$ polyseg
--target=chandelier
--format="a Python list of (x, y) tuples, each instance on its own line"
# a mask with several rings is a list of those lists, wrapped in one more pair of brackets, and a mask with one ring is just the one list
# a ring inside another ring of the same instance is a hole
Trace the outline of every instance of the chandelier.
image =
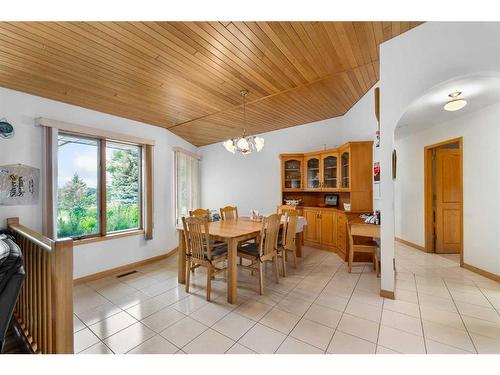
[[(246, 132), (244, 128), (242, 136), (241, 136), (226, 140), (223, 144), (226, 150), (234, 154), (237, 152), (243, 155), (251, 154), (252, 152), (257, 151), (257, 152), (261, 151), (264, 146), (264, 140), (262, 137), (246, 135)], [(239, 93), (243, 96), (243, 99), (244, 125), (246, 126), (246, 95), (248, 94), (248, 90), (243, 90)]]

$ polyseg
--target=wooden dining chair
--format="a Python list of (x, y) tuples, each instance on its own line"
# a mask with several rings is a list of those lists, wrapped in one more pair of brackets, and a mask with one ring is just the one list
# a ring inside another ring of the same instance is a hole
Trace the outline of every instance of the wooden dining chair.
[(287, 205), (281, 205), (277, 206), (277, 214), (279, 214), (283, 215), (287, 213), (288, 212), (294, 211), (297, 212), (296, 207), (297, 206)]
[(220, 268), (216, 266), (227, 260), (227, 246), (221, 246), (213, 247), (209, 237), (209, 223), (207, 218), (191, 216), (193, 217), (182, 217), (186, 247), (186, 273), (185, 278), (186, 292), (189, 292), (190, 276), (190, 271), (197, 267), (201, 266), (207, 268), (207, 283), (206, 300), (210, 301), (212, 279), (217, 274), (226, 270), (226, 267)]
[(373, 256), (373, 265), (378, 277), (379, 273), (378, 247), (378, 243), (371, 238), (367, 236), (362, 225), (348, 224), (347, 227), (349, 241), (348, 268), (348, 272), (351, 274), (354, 255), (355, 252), (362, 253), (371, 253)]
[(287, 212), (284, 216), (283, 228), (281, 232), (281, 239), (278, 240), (278, 256), (281, 256), (282, 262), (282, 273), (283, 277), (286, 277), (286, 265), (288, 254), (287, 256), (288, 251), (292, 253), (293, 257), (294, 268), (296, 268), (297, 264), (296, 245), (295, 241), (296, 237), (297, 225), (299, 216), (297, 210), (293, 210)]
[(206, 217), (210, 222), (211, 220), (210, 210), (208, 209), (207, 209), (200, 208), (189, 211), (189, 216), (202, 217)]
[(237, 255), (241, 258), (250, 260), (251, 264), (249, 265), (239, 265), (239, 267), (252, 271), (252, 273), (257, 270), (259, 278), (259, 292), (262, 296), (264, 289), (264, 279), (263, 266), (265, 262), (273, 261), (274, 265), (274, 271), (277, 284), (279, 282), (278, 259), (277, 247), (278, 233), (280, 226), (280, 215), (273, 214), (263, 219), (259, 239), (257, 242), (251, 243), (244, 243), (238, 246)]
[(225, 206), (227, 207), (220, 208), (221, 219), (224, 220), (233, 220), (238, 219), (238, 211), (237, 206)]

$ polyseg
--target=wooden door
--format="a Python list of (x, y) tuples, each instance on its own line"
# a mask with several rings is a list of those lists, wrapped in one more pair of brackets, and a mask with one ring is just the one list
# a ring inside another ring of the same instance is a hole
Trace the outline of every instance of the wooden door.
[(322, 179), (322, 191), (337, 191), (338, 187), (338, 153), (329, 153), (327, 154), (323, 154), (321, 159)]
[(436, 253), (459, 253), (461, 250), (462, 213), (461, 168), (461, 157), (459, 149), (437, 149), (435, 160), (435, 236), (436, 242), (435, 249)]
[(320, 232), (321, 228), (319, 216), (319, 211), (315, 210), (304, 209), (303, 214), (306, 220), (307, 224), (304, 228), (304, 241), (313, 244), (320, 244)]
[(304, 185), (305, 190), (314, 191), (321, 190), (321, 179), (320, 158), (318, 154), (313, 156), (309, 156), (304, 159), (305, 177), (305, 187)]
[(321, 210), (320, 212), (321, 234), (320, 239), (323, 246), (330, 248), (335, 248), (337, 241), (337, 235), (336, 230), (337, 224), (336, 220), (337, 220), (335, 211), (331, 210)]
[(302, 191), (302, 158), (296, 157), (288, 157), (282, 159), (282, 191)]

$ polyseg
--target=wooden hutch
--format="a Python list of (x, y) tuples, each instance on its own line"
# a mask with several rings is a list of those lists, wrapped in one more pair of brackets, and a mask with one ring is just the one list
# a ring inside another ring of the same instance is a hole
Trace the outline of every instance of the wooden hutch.
[[(304, 244), (311, 246), (338, 252), (341, 257), (345, 259), (348, 245), (346, 224), (350, 216), (366, 212), (371, 212), (373, 208), (372, 155), (372, 140), (362, 142), (349, 142), (337, 148), (305, 153), (281, 154), (282, 204), (289, 199), (296, 199), (301, 201), (298, 207), (299, 213), (306, 218), (307, 222), (304, 232)], [(337, 207), (325, 206), (325, 198), (326, 194), (337, 194), (339, 198)], [(352, 209), (348, 212), (344, 211), (344, 203), (350, 203)]]

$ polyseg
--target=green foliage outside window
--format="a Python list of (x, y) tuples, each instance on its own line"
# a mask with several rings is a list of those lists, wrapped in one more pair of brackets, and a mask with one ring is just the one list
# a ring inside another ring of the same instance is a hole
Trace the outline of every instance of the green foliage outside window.
[[(139, 224), (140, 181), (139, 177), (140, 173), (139, 157), (140, 147), (133, 147), (112, 150), (106, 164), (107, 188), (107, 232), (138, 228)], [(65, 183), (63, 187), (58, 189), (57, 230), (57, 238), (70, 237), (80, 237), (99, 233), (98, 193), (96, 188), (89, 187), (76, 172), (71, 179)]]

